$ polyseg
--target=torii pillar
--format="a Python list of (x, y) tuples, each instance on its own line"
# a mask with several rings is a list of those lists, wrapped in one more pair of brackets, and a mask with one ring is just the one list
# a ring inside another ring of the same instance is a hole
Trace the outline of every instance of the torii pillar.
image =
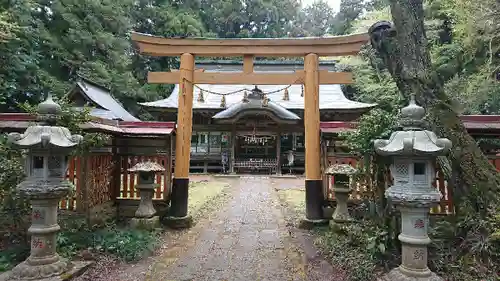
[(323, 207), (325, 199), (323, 189), (320, 162), (321, 158), (320, 139), (320, 122), (319, 99), (319, 59), (317, 54), (312, 53), (305, 56), (304, 65), (305, 76), (304, 87), (304, 116), (305, 138), (305, 172), (306, 176), (305, 185), (306, 217), (301, 223), (301, 227), (306, 228), (310, 228), (316, 225), (327, 225), (329, 221), (323, 217)]
[(192, 224), (192, 217), (188, 215), (188, 197), (189, 177), (190, 155), (190, 148), (192, 132), (193, 93), (193, 83), (195, 63), (194, 56), (188, 53), (181, 54), (180, 65), (180, 74), (178, 102), (178, 109), (176, 135), (175, 160), (174, 175), (171, 196), (171, 204), (168, 217), (166, 217), (165, 222), (169, 227), (176, 228), (189, 228)]

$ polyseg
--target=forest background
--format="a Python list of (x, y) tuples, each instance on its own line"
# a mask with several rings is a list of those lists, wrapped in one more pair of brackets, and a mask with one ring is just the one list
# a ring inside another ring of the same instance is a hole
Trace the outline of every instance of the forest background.
[[(79, 74), (108, 87), (125, 108), (142, 119), (147, 120), (153, 118), (136, 103), (160, 99), (170, 95), (171, 85), (151, 85), (146, 83), (146, 73), (150, 70), (167, 71), (178, 66), (178, 60), (170, 58), (149, 58), (138, 55), (132, 45), (129, 35), (131, 30), (160, 36), (242, 38), (294, 37), (340, 35), (365, 31), (374, 21), (391, 18), (387, 0), (343, 0), (337, 13), (324, 0), (305, 7), (299, 0), (153, 0), (146, 1), (88, 0), (35, 1), (30, 0), (0, 0), (0, 112), (20, 110), (20, 105), (26, 102), (33, 104), (41, 100), (42, 94), (50, 91), (56, 96), (64, 96)], [(499, 114), (500, 102), (498, 40), (500, 34), (498, 4), (495, 0), (429, 0), (425, 1), (427, 33), (435, 66), (446, 85), (447, 92), (457, 100), (456, 105), (465, 114)], [(345, 88), (349, 98), (366, 102), (378, 101), (380, 110), (392, 112), (399, 104), (400, 96), (380, 61), (368, 50), (361, 57), (341, 59), (342, 64), (354, 72), (356, 84)]]

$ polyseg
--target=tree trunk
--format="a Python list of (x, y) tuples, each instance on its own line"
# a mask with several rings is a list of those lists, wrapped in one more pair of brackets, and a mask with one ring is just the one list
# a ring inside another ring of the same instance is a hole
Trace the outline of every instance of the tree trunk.
[(417, 101), (421, 106), (425, 107), (428, 113), (427, 117), (432, 129), (441, 137), (445, 137), (451, 140), (454, 148), (448, 158), (459, 171), (462, 190), (454, 190), (455, 197), (459, 197), (471, 206), (479, 214), (487, 216), (492, 207), (496, 209), (500, 180), (496, 170), (488, 161), (473, 138), (468, 134), (458, 115), (451, 105), (451, 100), (445, 93), (442, 83), (432, 68), (428, 44), (424, 28), (424, 14), (422, 0), (391, 0), (391, 9), (394, 25), (388, 22), (378, 22), (370, 28), (371, 45), (385, 62), (401, 93), (406, 96), (415, 93)]

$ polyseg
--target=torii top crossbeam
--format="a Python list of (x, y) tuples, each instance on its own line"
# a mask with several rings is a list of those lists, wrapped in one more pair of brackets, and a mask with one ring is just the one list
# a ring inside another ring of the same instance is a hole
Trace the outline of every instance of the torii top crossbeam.
[[(325, 56), (333, 56), (356, 55), (369, 38), (367, 34), (359, 34), (344, 36), (317, 38), (283, 38), (261, 39), (220, 39), (190, 38), (165, 38), (133, 32), (131, 38), (138, 46), (141, 53), (156, 56), (180, 56), (187, 53), (195, 56), (221, 57), (244, 56), (244, 75), (239, 73), (205, 73), (201, 71), (194, 72), (193, 83), (200, 84), (246, 84), (265, 85), (288, 84), (303, 84), (305, 79), (305, 71), (295, 71), (295, 73), (253, 73), (253, 58), (258, 57), (304, 57), (310, 54), (314, 54), (318, 57)], [(352, 84), (352, 73), (332, 72), (320, 70), (319, 75), (319, 84)], [(148, 72), (148, 83), (177, 84), (180, 79), (180, 72)]]
[(337, 56), (356, 55), (359, 51), (360, 47), (368, 41), (368, 34), (357, 34), (345, 36), (326, 37), (316, 38), (281, 38), (259, 39), (217, 39), (195, 38), (166, 38), (133, 32), (131, 36), (132, 40), (137, 43), (141, 53), (157, 56), (179, 56), (186, 52), (196, 56), (207, 57), (230, 57), (248, 55), (267, 57), (302, 57), (310, 53), (313, 53), (319, 56)]

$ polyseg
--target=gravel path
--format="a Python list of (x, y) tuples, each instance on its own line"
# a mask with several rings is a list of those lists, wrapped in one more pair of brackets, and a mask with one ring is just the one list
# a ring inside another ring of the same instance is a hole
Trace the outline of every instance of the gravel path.
[(319, 281), (344, 280), (333, 277), (335, 273), (330, 266), (318, 257), (308, 233), (302, 233), (285, 221), (284, 214), (289, 215), (280, 204), (275, 187), (292, 184), (288, 179), (284, 181), (262, 177), (243, 177), (231, 181), (231, 186), (226, 203), (220, 206), (217, 211), (211, 213), (204, 217), (191, 229), (172, 233), (171, 239), (167, 239), (161, 250), (160, 254), (133, 265), (121, 265), (104, 276), (84, 280), (129, 281), (156, 280), (175, 281), (185, 281), (189, 280), (200, 281), (206, 280), (249, 281), (263, 280), (282, 281)]
[[(248, 177), (240, 179), (232, 189), (232, 200), (208, 224), (203, 226), (194, 246), (172, 264), (168, 264), (172, 256), (167, 254), (159, 258), (158, 263), (152, 268), (151, 280), (253, 280), (306, 280), (301, 257), (291, 243), (279, 203), (268, 179), (261, 177)], [(162, 259), (166, 261), (167, 265), (162, 267)]]

